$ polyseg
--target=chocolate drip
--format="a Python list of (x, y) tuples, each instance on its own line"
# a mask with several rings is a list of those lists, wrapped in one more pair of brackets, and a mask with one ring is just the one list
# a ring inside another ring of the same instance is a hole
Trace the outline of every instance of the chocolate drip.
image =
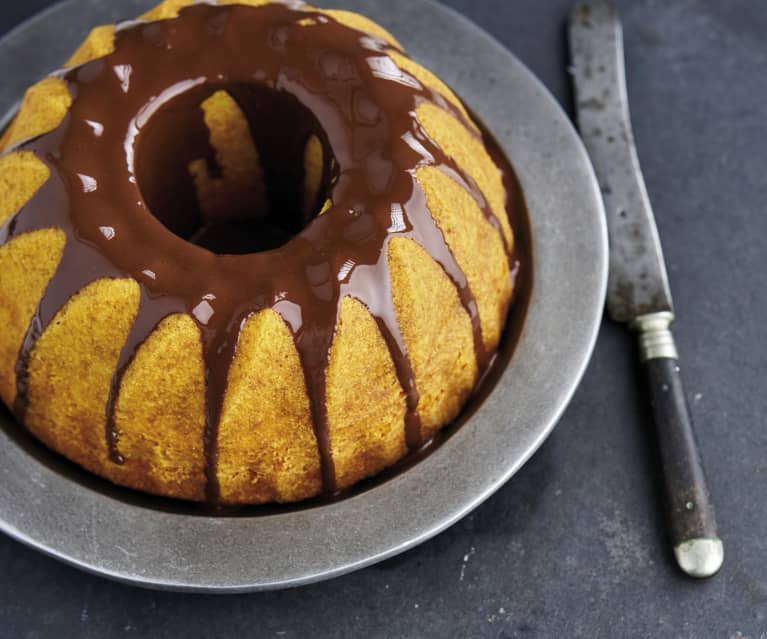
[[(309, 322), (304, 321), (300, 328), (293, 327), (295, 341), (304, 373), (306, 388), (309, 399), (313, 426), (318, 448), (323, 489), (327, 492), (335, 492), (337, 488), (334, 462), (332, 456), (326, 398), (326, 380), (331, 345), (334, 334), (335, 325), (324, 322)], [(275, 307), (287, 322), (285, 312)], [(329, 315), (332, 310), (326, 309), (325, 316)]]
[(218, 453), (218, 432), (230, 366), (234, 357), (237, 337), (246, 317), (234, 318), (235, 325), (230, 324), (223, 332), (205, 326), (202, 331), (202, 343), (205, 366), (205, 384), (206, 388), (204, 445), (205, 457), (206, 495), (209, 502), (218, 503), (220, 491), (217, 473)]
[(405, 393), (406, 404), (405, 421), (405, 439), (406, 445), (410, 451), (417, 450), (423, 443), (421, 418), (418, 412), (418, 405), (420, 398), (415, 382), (415, 378), (411, 363), (404, 346), (403, 339), (397, 325), (395, 330), (385, 321), (379, 317), (375, 317), (379, 329), (387, 345), (389, 352), (397, 354), (393, 359), (398, 380)]
[[(421, 165), (434, 165), (461, 183), (475, 198), (487, 219), (500, 231), (500, 225), (474, 181), (426, 135), (412, 115), (420, 102), (430, 100), (464, 119), (444, 98), (396, 67), (384, 41), (344, 26), (321, 13), (275, 4), (260, 7), (199, 5), (184, 8), (178, 18), (151, 23), (133, 22), (117, 30), (114, 53), (60, 74), (74, 98), (69, 112), (57, 129), (15, 147), (32, 152), (49, 167), (52, 176), (0, 232), (2, 242), (28, 231), (53, 227), (63, 230), (67, 238), (60, 265), (45, 292), (22, 345), (17, 364), (17, 415), (23, 419), (27, 403), (29, 355), (36, 341), (65, 302), (94, 279), (131, 277), (140, 283), (141, 297), (137, 316), (120, 356), (107, 403), (106, 436), (112, 461), (122, 463), (114, 413), (121, 380), (139, 348), (163, 318), (173, 313), (189, 313), (201, 331), (206, 390), (204, 442), (208, 500), (219, 500), (217, 473), (218, 431), (229, 372), (244, 321), (261, 310), (274, 309), (291, 329), (305, 375), (325, 492), (336, 489), (326, 402), (326, 374), (342, 300), (347, 296), (361, 301), (374, 317), (389, 350), (406, 399), (405, 434), (409, 449), (422, 445), (417, 386), (394, 306), (389, 275), (388, 240), (396, 235), (410, 238), (425, 248), (451, 279), (472, 322), (477, 363), (481, 374), (491, 360), (483, 345), (477, 305), (465, 276), (428, 209), (414, 172)], [(227, 220), (259, 234), (248, 254), (212, 254), (201, 239), (220, 236), (194, 198), (188, 163), (204, 158), (212, 175), (218, 171), (199, 104), (217, 90), (227, 90), (243, 110), (259, 152), (267, 187), (268, 210), (249, 210), (247, 219)], [(318, 205), (330, 196), (332, 208), (307, 223), (299, 197), (304, 147), (310, 135), (316, 135), (323, 146), (324, 169)], [(278, 237), (265, 241), (260, 236), (265, 227), (279, 228)]]
[(392, 300), (391, 277), (389, 272), (388, 247), (387, 242), (387, 250), (383, 252), (377, 268), (383, 270), (381, 281), (386, 283), (384, 296), (376, 300), (377, 304), (368, 298), (367, 305), (368, 309), (375, 319), (394, 363), (396, 376), (405, 394), (406, 403), (405, 422), (405, 443), (410, 451), (418, 449), (423, 443), (421, 418), (418, 412), (418, 405), (420, 397), (415, 380), (415, 376), (412, 366), (396, 315)]

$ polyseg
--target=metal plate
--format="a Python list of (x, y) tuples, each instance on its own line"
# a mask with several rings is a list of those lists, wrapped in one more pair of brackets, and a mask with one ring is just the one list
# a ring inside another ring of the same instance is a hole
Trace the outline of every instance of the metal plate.
[[(570, 122), (546, 89), (517, 59), (483, 31), (451, 10), (427, 0), (336, 0), (333, 6), (358, 10), (389, 28), (415, 57), (451, 84), (496, 136), (515, 167), (531, 213), (535, 282), (525, 327), (511, 360), (491, 393), (439, 448), (409, 469), (336, 503), (226, 517), (204, 516), (187, 507), (143, 497), (88, 475), (34, 443), (2, 412), (0, 435), (0, 528), (12, 537), (66, 562), (104, 576), (149, 587), (215, 592), (271, 589), (307, 583), (340, 575), (395, 555), (439, 533), (484, 501), (516, 472), (552, 430), (586, 368), (602, 315), (607, 269), (607, 241), (601, 199), (589, 160)], [(0, 114), (11, 108), (28, 85), (61, 63), (92, 26), (138, 15), (153, 0), (69, 0), (33, 18), (0, 41)]]

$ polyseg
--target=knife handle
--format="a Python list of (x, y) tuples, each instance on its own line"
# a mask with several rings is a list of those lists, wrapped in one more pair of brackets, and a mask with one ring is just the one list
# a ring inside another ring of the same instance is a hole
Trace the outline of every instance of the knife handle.
[(647, 378), (649, 394), (656, 429), (666, 495), (666, 505), (675, 556), (681, 569), (691, 577), (710, 577), (720, 569), (723, 559), (723, 546), (719, 536), (715, 513), (694, 432), (693, 424), (682, 380), (678, 357), (670, 327), (673, 317), (671, 312), (658, 312), (637, 317), (632, 326), (639, 334), (640, 355)]

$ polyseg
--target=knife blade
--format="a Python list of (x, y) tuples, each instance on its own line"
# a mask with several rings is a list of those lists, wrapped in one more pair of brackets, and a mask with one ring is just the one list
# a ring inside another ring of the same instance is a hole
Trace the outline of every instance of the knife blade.
[(622, 29), (617, 10), (611, 0), (587, 0), (576, 5), (570, 14), (568, 28), (578, 127), (595, 169), (605, 203), (610, 247), (607, 311), (613, 320), (627, 323), (639, 336), (639, 354), (645, 371), (663, 472), (667, 513), (675, 556), (681, 569), (691, 576), (706, 577), (717, 573), (723, 561), (723, 548), (683, 386), (677, 352), (670, 326), (675, 316), (661, 244), (635, 146), (630, 119), (625, 74)]

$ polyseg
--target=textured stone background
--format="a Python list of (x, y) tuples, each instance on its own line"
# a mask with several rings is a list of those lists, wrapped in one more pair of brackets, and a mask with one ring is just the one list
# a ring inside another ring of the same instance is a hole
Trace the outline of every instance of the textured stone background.
[[(764, 273), (767, 266), (767, 3), (750, 0), (623, 0), (630, 99), (639, 151), (664, 244), (679, 317), (677, 331), (691, 401), (727, 548), (724, 568), (718, 577), (703, 583), (688, 580), (674, 569), (657, 504), (656, 480), (631, 339), (620, 328), (605, 322), (588, 374), (554, 434), (514, 479), (473, 514), (439, 537), (391, 561), (333, 581), (286, 592), (224, 597), (157, 593), (115, 584), (63, 565), (0, 536), (0, 636), (5, 637), (398, 637), (676, 637), (767, 638), (767, 497), (765, 351), (767, 340)], [(571, 0), (446, 0), (489, 31), (533, 69), (567, 109), (571, 109), (563, 24)], [(0, 4), (0, 31), (4, 31), (51, 3), (44, 0)]]

